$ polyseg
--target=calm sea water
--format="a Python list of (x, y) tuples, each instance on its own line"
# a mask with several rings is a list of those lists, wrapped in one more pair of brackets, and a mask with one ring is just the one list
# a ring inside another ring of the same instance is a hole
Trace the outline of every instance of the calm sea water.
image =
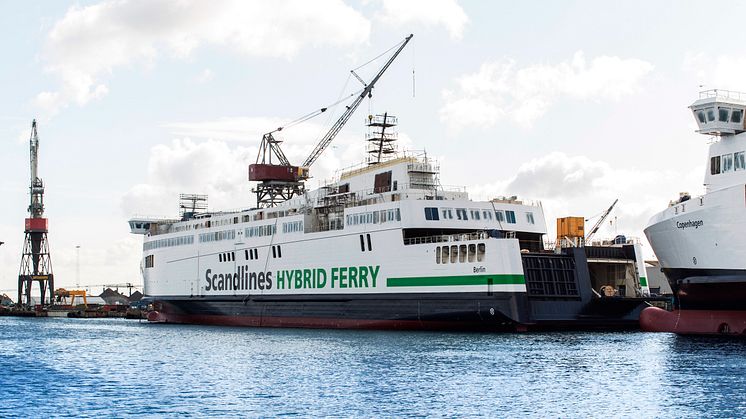
[(746, 341), (680, 337), (668, 334), (620, 333), (485, 334), (267, 329), (154, 325), (129, 320), (79, 319), (29, 319), (0, 317), (0, 417), (45, 417), (200, 416), (233, 417), (290, 415), (297, 416), (480, 416), (503, 417), (530, 416), (559, 417), (746, 417)]

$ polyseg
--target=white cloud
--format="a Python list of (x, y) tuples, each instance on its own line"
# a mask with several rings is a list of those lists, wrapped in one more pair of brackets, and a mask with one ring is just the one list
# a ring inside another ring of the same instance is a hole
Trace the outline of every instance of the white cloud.
[(691, 52), (687, 52), (685, 56), (683, 66), (684, 70), (694, 75), (703, 89), (727, 89), (739, 91), (746, 91), (746, 81), (743, 76), (746, 71), (746, 57), (741, 56), (721, 55), (714, 57), (702, 52), (697, 53)]
[(212, 70), (208, 68), (205, 68), (199, 75), (195, 77), (195, 81), (198, 83), (206, 83), (210, 81), (214, 78), (214, 74)]
[(603, 100), (607, 99), (616, 100), (639, 91), (642, 78), (653, 70), (653, 64), (637, 59), (624, 59), (613, 56), (598, 56), (588, 62), (581, 50), (570, 60), (553, 65), (541, 64), (518, 68), (514, 60), (485, 62), (476, 73), (463, 75), (456, 80), (457, 88), (444, 90), (442, 95), (445, 102), (440, 111), (441, 120), (454, 130), (468, 126), (489, 127), (505, 117), (523, 126), (529, 126), (553, 105), (562, 98)]
[(36, 99), (38, 105), (53, 111), (72, 102), (82, 105), (107, 94), (108, 88), (102, 79), (121, 66), (153, 62), (163, 51), (175, 57), (187, 57), (197, 48), (205, 44), (224, 46), (244, 55), (292, 58), (301, 48), (325, 44), (341, 46), (354, 45), (367, 42), (370, 31), (370, 22), (359, 13), (339, 0), (322, 0), (311, 2), (300, 0), (278, 0), (273, 2), (230, 0), (206, 2), (191, 0), (112, 0), (86, 7), (72, 7), (53, 27), (49, 33), (43, 56), (48, 71), (58, 76), (62, 82), (61, 90), (40, 92)]
[(467, 14), (455, 0), (383, 0), (383, 9), (381, 13), (378, 17), (383, 21), (393, 25), (402, 26), (415, 22), (419, 22), (429, 26), (443, 25), (447, 30), (452, 38), (457, 39), (462, 39), (464, 28), (469, 21)]
[(149, 215), (172, 215), (177, 213), (178, 205), (178, 194), (183, 193), (200, 193), (209, 195), (211, 208), (229, 209), (248, 205), (249, 191), (247, 175), (247, 166), (256, 153), (256, 148), (238, 147), (231, 148), (224, 141), (210, 140), (198, 142), (188, 139), (175, 139), (169, 144), (157, 145), (151, 149), (148, 164), (148, 177), (146, 183), (135, 185), (125, 195), (122, 202), (123, 211), (129, 216), (134, 214)]
[[(666, 208), (669, 200), (677, 198), (679, 192), (686, 191), (696, 195), (703, 193), (701, 184), (703, 168), (681, 172), (675, 171), (659, 171), (623, 166), (602, 161), (594, 161), (584, 156), (569, 156), (560, 152), (553, 152), (522, 165), (513, 177), (490, 184), (476, 185), (469, 188), (473, 199), (489, 199), (502, 195), (516, 195), (523, 198), (540, 198), (544, 207), (550, 241), (555, 233), (555, 221), (556, 217), (575, 216), (591, 217), (603, 211), (618, 197), (619, 202), (597, 237), (613, 236), (617, 233), (644, 239), (643, 229), (652, 215)], [(653, 257), (649, 247), (646, 247), (647, 257)], [(617, 220), (613, 226), (608, 223)], [(655, 187), (651, 187), (651, 182), (655, 182)], [(595, 218), (587, 224), (595, 223)]]

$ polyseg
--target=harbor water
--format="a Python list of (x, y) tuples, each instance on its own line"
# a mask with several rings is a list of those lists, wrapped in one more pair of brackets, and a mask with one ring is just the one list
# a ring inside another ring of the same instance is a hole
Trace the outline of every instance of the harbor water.
[(746, 417), (746, 341), (632, 332), (608, 333), (550, 333), (496, 334), (270, 329), (159, 325), (120, 319), (48, 319), (0, 317), (0, 417), (65, 417), (184, 416), (243, 417), (288, 415), (299, 416), (391, 417), (395, 416), (588, 417)]

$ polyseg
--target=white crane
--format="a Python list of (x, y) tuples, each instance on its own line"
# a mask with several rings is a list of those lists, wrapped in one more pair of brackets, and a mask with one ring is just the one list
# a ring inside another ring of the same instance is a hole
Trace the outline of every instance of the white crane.
[(594, 226), (591, 229), (588, 233), (585, 238), (585, 242), (589, 242), (593, 236), (599, 229), (600, 227), (611, 212), (619, 200), (617, 198), (611, 205), (601, 216)]

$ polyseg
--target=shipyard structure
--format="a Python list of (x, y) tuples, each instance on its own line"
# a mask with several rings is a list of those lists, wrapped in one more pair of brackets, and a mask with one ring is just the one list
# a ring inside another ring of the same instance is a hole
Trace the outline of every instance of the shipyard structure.
[(48, 232), (48, 219), (44, 217), (44, 185), (42, 180), (38, 175), (39, 151), (39, 141), (36, 120), (32, 122), (30, 141), (30, 203), (28, 209), (29, 217), (25, 219), (25, 237), (18, 279), (18, 304), (27, 307), (32, 305), (32, 288), (34, 283), (38, 284), (40, 296), (40, 305), (49, 305), (53, 303), (54, 278), (47, 236)]

